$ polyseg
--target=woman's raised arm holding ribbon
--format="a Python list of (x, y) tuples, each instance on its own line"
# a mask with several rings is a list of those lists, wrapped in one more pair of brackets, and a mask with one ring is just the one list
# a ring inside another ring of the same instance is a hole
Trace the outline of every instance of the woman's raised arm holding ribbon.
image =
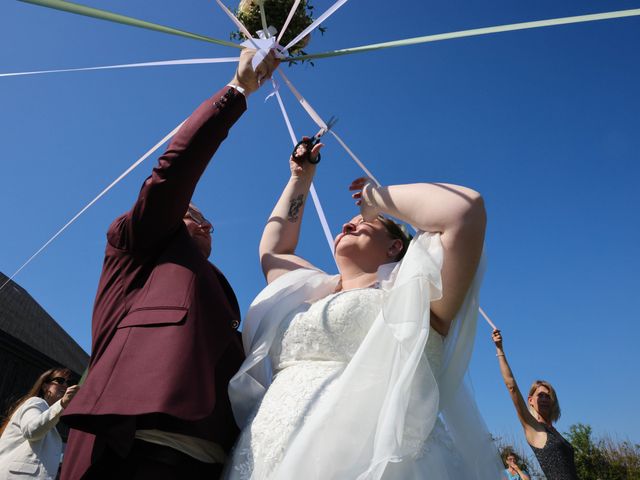
[[(301, 226), (301, 222), (305, 204), (317, 165), (303, 160), (296, 160), (292, 155), (289, 159), (291, 175), (265, 227), (260, 244), (259, 251), (262, 268), (268, 283), (270, 283), (283, 274), (298, 268), (314, 268), (310, 263), (295, 254)], [(312, 149), (311, 156), (316, 157), (324, 144), (319, 143)]]

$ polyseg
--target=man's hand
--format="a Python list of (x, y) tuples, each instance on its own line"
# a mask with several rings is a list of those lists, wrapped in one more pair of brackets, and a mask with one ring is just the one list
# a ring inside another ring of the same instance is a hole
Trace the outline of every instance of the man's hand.
[(244, 89), (247, 96), (257, 90), (265, 80), (271, 78), (274, 70), (278, 67), (280, 60), (276, 58), (275, 53), (272, 49), (265, 58), (257, 67), (255, 72), (252, 65), (252, 59), (256, 53), (255, 49), (244, 48), (241, 53), (240, 60), (235, 75), (230, 84), (238, 86)]

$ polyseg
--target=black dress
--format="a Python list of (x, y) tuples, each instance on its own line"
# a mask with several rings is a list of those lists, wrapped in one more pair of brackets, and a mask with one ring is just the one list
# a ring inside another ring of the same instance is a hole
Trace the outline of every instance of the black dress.
[(530, 445), (538, 461), (543, 472), (548, 480), (578, 480), (574, 459), (574, 451), (572, 445), (565, 439), (554, 429), (544, 426), (547, 436), (547, 441), (543, 448), (537, 448)]

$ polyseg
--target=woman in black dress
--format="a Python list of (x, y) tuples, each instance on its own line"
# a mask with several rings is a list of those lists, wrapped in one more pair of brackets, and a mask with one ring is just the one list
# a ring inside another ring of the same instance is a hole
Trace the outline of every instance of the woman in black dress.
[(523, 427), (526, 439), (533, 451), (547, 480), (578, 480), (574, 459), (573, 447), (552, 425), (560, 416), (560, 407), (555, 390), (548, 382), (540, 380), (535, 381), (529, 391), (526, 404), (508, 363), (503, 349), (501, 332), (497, 329), (493, 331), (492, 338), (496, 346), (496, 355), (499, 361), (501, 373), (515, 407), (519, 419)]

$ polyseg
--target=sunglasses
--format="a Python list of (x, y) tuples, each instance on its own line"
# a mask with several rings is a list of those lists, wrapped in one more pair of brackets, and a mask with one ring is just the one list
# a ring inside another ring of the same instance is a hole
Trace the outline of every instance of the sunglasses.
[(69, 379), (62, 377), (55, 377), (51, 379), (50, 378), (49, 383), (54, 383), (60, 385), (69, 385)]
[(189, 208), (186, 213), (186, 216), (192, 220), (198, 227), (202, 227), (204, 225), (209, 225), (209, 233), (212, 233), (214, 230), (212, 223), (208, 220), (199, 212)]

